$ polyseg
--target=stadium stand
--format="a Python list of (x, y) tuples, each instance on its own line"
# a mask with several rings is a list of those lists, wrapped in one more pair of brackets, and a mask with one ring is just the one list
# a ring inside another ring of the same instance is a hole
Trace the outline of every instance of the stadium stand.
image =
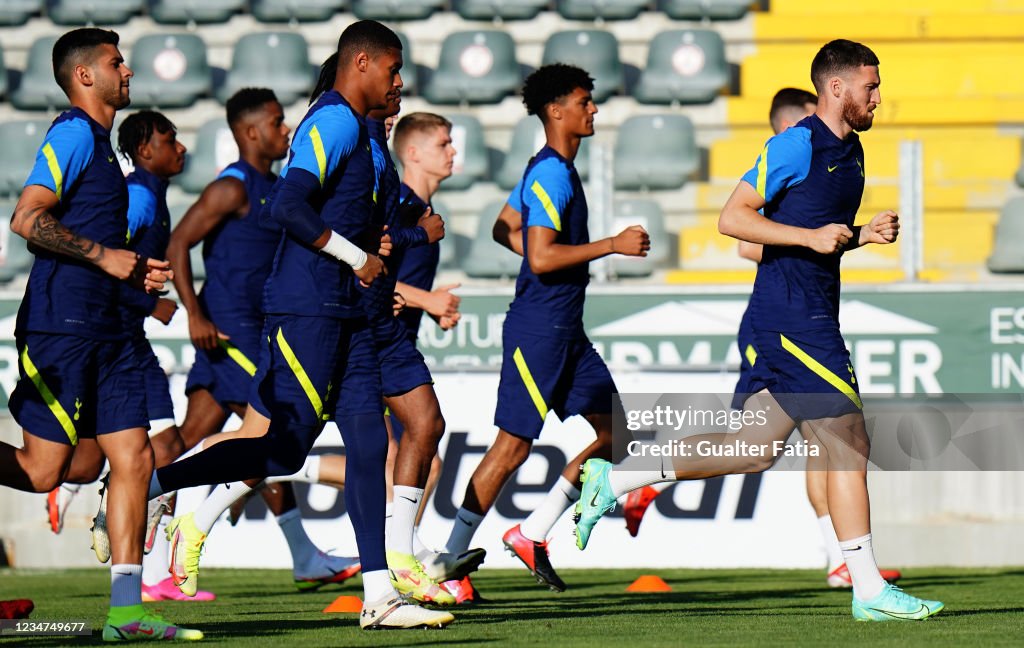
[(548, 4), (547, 0), (452, 0), (452, 7), (460, 16), (468, 20), (524, 20), (536, 17)]
[(546, 41), (542, 58), (542, 65), (559, 62), (576, 65), (588, 71), (594, 79), (593, 97), (597, 103), (603, 102), (611, 96), (622, 92), (624, 85), (624, 69), (620, 58), (618, 41), (613, 33), (601, 30), (569, 30), (555, 33)]
[(987, 261), (987, 266), (990, 271), (998, 273), (1013, 272), (1017, 273), (1024, 272), (1024, 197), (1017, 197), (1007, 202), (1002, 211), (994, 235), (994, 248), (991, 255)]
[(149, 106), (163, 108), (191, 106), (199, 97), (210, 93), (212, 83), (211, 70), (208, 64), (205, 44), (199, 36), (189, 33), (148, 34), (138, 39), (132, 48), (130, 64), (135, 75), (131, 82), (131, 96), (134, 107)]
[[(30, 270), (34, 260), (34, 256), (28, 250), (27, 242), (22, 237), (10, 232), (6, 222), (3, 226), (6, 241), (0, 253), (0, 282), (6, 283), (12, 281), (20, 275), (26, 273)], [(0, 204), (0, 213), (9, 214), (13, 213), (16, 202), (5, 202)]]
[(4, 59), (2, 44), (0, 44), (0, 97), (6, 96), (8, 88), (8, 74)]
[(0, 123), (0, 140), (3, 144), (0, 148), (0, 196), (17, 199), (34, 162), (37, 151), (50, 125), (48, 120), (29, 120), (27, 121), (15, 121)]
[(671, 18), (678, 20), (737, 20), (746, 15), (751, 5), (750, 0), (658, 0), (657, 8)]
[(16, 107), (23, 110), (45, 110), (52, 111), (65, 109), (70, 105), (66, 97), (54, 79), (52, 68), (52, 49), (56, 40), (56, 36), (44, 36), (35, 40), (30, 47), (27, 58), (27, 65), (16, 88), (10, 93), (10, 101)]
[(245, 34), (234, 46), (231, 66), (224, 83), (217, 91), (217, 98), (224, 103), (241, 88), (254, 86), (272, 88), (283, 105), (289, 105), (301, 99), (307, 99), (315, 81), (314, 67), (310, 63), (307, 42), (300, 32), (275, 31)]
[(644, 11), (648, 2), (644, 0), (557, 0), (557, 12), (567, 19), (582, 20), (627, 20), (635, 18)]
[(714, 100), (729, 82), (729, 68), (725, 56), (725, 45), (721, 36), (713, 30), (672, 30), (659, 33), (652, 42), (649, 49), (646, 65), (633, 95), (642, 103), (708, 103)]
[(451, 136), (453, 146), (456, 150), (453, 171), (453, 175), (444, 181), (445, 190), (459, 190), (468, 188), (475, 182), (488, 179), (489, 173), (489, 153), (486, 145), (483, 128), (478, 119), (470, 115), (458, 114), (449, 114), (445, 116), (452, 122)]
[(611, 228), (608, 234), (613, 235), (632, 225), (641, 225), (646, 229), (652, 241), (659, 241), (661, 245), (653, 245), (647, 257), (629, 257), (614, 255), (608, 258), (611, 272), (618, 277), (648, 277), (657, 269), (665, 268), (672, 261), (672, 251), (671, 238), (666, 228), (664, 215), (657, 202), (644, 199), (618, 200), (615, 205)]
[(254, 17), (261, 22), (273, 23), (282, 22), (319, 22), (328, 20), (337, 13), (345, 10), (348, 4), (347, 0), (250, 0), (250, 9)]
[(71, 26), (92, 25), (120, 25), (128, 22), (132, 16), (141, 13), (143, 6), (143, 0), (46, 0), (47, 15), (55, 24)]
[[(531, 157), (541, 149), (545, 143), (544, 132), (537, 118), (528, 116), (520, 119), (516, 124), (510, 140), (509, 147), (499, 171), (494, 178), (501, 189), (510, 190), (519, 182)], [(589, 161), (590, 139), (583, 139), (574, 163), (582, 180), (586, 181), (589, 173)]]
[(356, 17), (363, 19), (370, 19), (388, 21), (422, 20), (428, 18), (436, 11), (440, 10), (443, 3), (442, 0), (352, 0), (352, 10)]
[(395, 31), (403, 45), (403, 67), (401, 71), (403, 83), (402, 94), (405, 96), (415, 95), (418, 91), (420, 86), (419, 81), (420, 74), (418, 65), (413, 58), (414, 52), (411, 41), (405, 33), (401, 31)]
[(431, 103), (443, 104), (466, 103), (496, 103), (516, 89), (522, 81), (516, 57), (514, 40), (507, 32), (495, 30), (471, 30), (451, 33), (444, 39), (437, 68), (424, 88), (423, 94)]
[(238, 149), (227, 123), (222, 116), (210, 120), (201, 126), (196, 137), (196, 145), (186, 153), (186, 163), (184, 172), (171, 181), (190, 193), (197, 194), (218, 175), (223, 168), (238, 159)]
[(162, 24), (179, 24), (222, 23), (226, 22), (235, 14), (243, 10), (245, 6), (245, 0), (148, 0), (148, 11), (153, 20)]
[(43, 0), (4, 0), (0, 5), (0, 26), (20, 26), (25, 24), (33, 14), (37, 14), (42, 10), (43, 4)]
[(469, 251), (460, 266), (470, 278), (513, 278), (518, 275), (522, 258), (495, 242), (492, 236), (492, 229), (497, 215), (505, 204), (505, 200), (497, 200), (489, 203), (479, 212), (476, 231), (470, 243)]
[(617, 189), (677, 189), (683, 186), (691, 175), (698, 169), (700, 159), (692, 122), (686, 116), (675, 114), (659, 114), (629, 117), (619, 128), (615, 146), (614, 165), (615, 185)]

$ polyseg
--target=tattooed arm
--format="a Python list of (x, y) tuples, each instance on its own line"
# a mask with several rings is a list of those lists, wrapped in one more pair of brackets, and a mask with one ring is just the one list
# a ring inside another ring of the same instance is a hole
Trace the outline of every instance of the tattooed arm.
[(51, 210), (59, 204), (56, 194), (48, 188), (40, 185), (30, 185), (25, 187), (17, 205), (11, 223), (11, 230), (24, 238), (31, 244), (70, 258), (94, 264), (108, 274), (151, 292), (163, 290), (164, 284), (171, 276), (168, 262), (143, 258), (129, 250), (107, 248), (96, 242), (76, 234), (63, 225), (52, 215)]

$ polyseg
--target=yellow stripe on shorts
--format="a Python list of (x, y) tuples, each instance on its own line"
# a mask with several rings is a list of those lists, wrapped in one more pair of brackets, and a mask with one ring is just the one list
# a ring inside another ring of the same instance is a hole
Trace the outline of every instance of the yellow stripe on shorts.
[(748, 344), (745, 350), (745, 356), (750, 366), (753, 367), (755, 363), (757, 358), (757, 354), (756, 350), (752, 344)]
[(290, 346), (285, 339), (283, 334), (283, 330), (279, 327), (276, 338), (279, 347), (286, 361), (293, 372), (315, 411), (317, 418), (321, 419), (323, 415), (323, 403), (319, 395), (316, 391), (310, 379)]
[(234, 361), (251, 377), (255, 375), (257, 368), (253, 362), (236, 346), (232, 344), (227, 340), (222, 339), (218, 339), (218, 346), (222, 348), (233, 361)]
[(815, 373), (849, 398), (859, 409), (864, 409), (861, 399), (853, 387), (808, 354), (784, 335), (780, 334), (781, 343), (783, 348), (794, 356)]
[(63, 428), (72, 446), (76, 446), (78, 442), (77, 432), (73, 421), (66, 411), (46, 384), (38, 370), (28, 355), (27, 344), (21, 352), (20, 359), (26, 375), (35, 386), (46, 404)]
[(545, 419), (548, 412), (548, 408), (527, 365), (524, 356), (518, 346), (513, 354), (513, 358), (521, 377), (528, 392), (542, 420)]

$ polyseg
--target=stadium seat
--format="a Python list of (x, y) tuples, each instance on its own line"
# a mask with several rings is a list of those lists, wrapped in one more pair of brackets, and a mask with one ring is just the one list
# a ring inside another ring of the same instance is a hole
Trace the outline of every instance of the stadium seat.
[(1016, 173), (1015, 178), (1016, 184), (1020, 187), (1024, 188), (1024, 138), (1021, 141), (1021, 162), (1019, 167)]
[(603, 103), (609, 96), (622, 92), (624, 80), (623, 66), (618, 53), (618, 41), (612, 32), (600, 30), (571, 30), (554, 33), (545, 44), (541, 64), (562, 63), (572, 64), (587, 70), (595, 80), (593, 94), (595, 101)]
[(0, 44), (0, 97), (7, 95), (8, 85), (8, 76), (6, 67), (4, 63), (4, 60), (2, 44)]
[[(435, 197), (430, 201), (434, 211), (442, 216), (446, 223), (446, 234), (444, 239), (440, 242), (439, 269), (454, 269), (458, 267), (457, 260), (457, 237), (451, 224), (451, 213), (446, 205)], [(447, 188), (448, 181), (446, 180), (443, 187)]]
[(245, 0), (148, 0), (149, 14), (156, 23), (167, 24), (213, 23), (227, 22), (234, 14), (242, 11), (245, 6)]
[(189, 193), (198, 194), (227, 166), (237, 160), (239, 155), (237, 145), (224, 118), (215, 118), (203, 124), (198, 131), (196, 137), (196, 145), (188, 151), (184, 171), (172, 181)]
[(143, 6), (143, 0), (46, 0), (47, 14), (50, 20), (59, 25), (65, 25), (78, 26), (86, 24), (97, 25), (118, 25), (126, 23), (134, 15), (141, 13)]
[(444, 181), (445, 190), (457, 190), (469, 188), (474, 182), (487, 179), (489, 168), (488, 150), (485, 142), (483, 127), (475, 117), (469, 115), (455, 114), (445, 115), (452, 123), (451, 137), (453, 145), (456, 151), (452, 176)]
[(700, 155), (696, 144), (693, 124), (686, 116), (675, 114), (633, 116), (627, 119), (619, 128), (615, 146), (614, 163), (615, 188), (628, 190), (651, 189), (677, 189), (684, 185), (688, 177), (698, 169)]
[(717, 32), (709, 30), (670, 30), (656, 35), (649, 48), (646, 66), (642, 72), (634, 94), (639, 102), (663, 104), (675, 102), (686, 103), (708, 103), (714, 100), (729, 83), (729, 67), (725, 57), (724, 41)]
[(987, 266), (990, 271), (996, 273), (1013, 273), (1024, 272), (1024, 197), (1017, 197), (1009, 200), (1002, 209), (995, 232), (993, 252), (987, 261)]
[[(534, 116), (528, 116), (520, 119), (513, 132), (509, 149), (503, 161), (501, 168), (495, 176), (495, 180), (502, 189), (511, 190), (522, 177), (529, 160), (545, 145), (545, 135), (540, 121)], [(590, 140), (586, 138), (582, 142), (574, 163), (582, 180), (586, 182), (589, 172), (589, 154)]]
[(658, 0), (658, 8), (671, 18), (678, 20), (700, 20), (704, 19), (719, 20), (735, 20), (743, 17), (748, 11), (751, 5), (751, 0)]
[(648, 5), (648, 0), (557, 0), (557, 11), (563, 18), (578, 20), (627, 20), (636, 18)]
[(548, 0), (453, 0), (452, 7), (460, 16), (468, 20), (519, 20), (532, 19), (548, 6)]
[(31, 120), (29, 121), (13, 121), (0, 123), (0, 184), (0, 195), (14, 197), (18, 197), (31, 170), (38, 150), (50, 125), (48, 120)]
[(28, 273), (34, 261), (34, 256), (28, 249), (27, 242), (21, 236), (9, 231), (9, 219), (15, 208), (16, 202), (0, 203), (0, 215), (4, 222), (4, 227), (7, 240), (0, 251), (0, 281), (5, 283), (11, 281), (21, 274)]
[(615, 235), (631, 225), (642, 225), (649, 233), (652, 245), (647, 257), (627, 257), (620, 255), (614, 255), (609, 258), (611, 272), (618, 277), (634, 277), (649, 276), (655, 269), (665, 267), (676, 246), (670, 243), (671, 238), (666, 231), (664, 214), (656, 201), (640, 199), (616, 201), (609, 235)]
[(494, 223), (506, 200), (499, 200), (487, 204), (479, 214), (476, 235), (471, 242), (469, 251), (461, 266), (468, 276), (475, 278), (513, 278), (517, 276), (523, 259), (494, 241), (492, 231)]
[(34, 41), (29, 50), (26, 68), (17, 87), (10, 94), (10, 101), (17, 108), (24, 110), (61, 110), (70, 106), (69, 101), (54, 79), (52, 65), (52, 49), (56, 40), (56, 36), (43, 36)]
[(503, 31), (489, 30), (451, 32), (443, 41), (438, 67), (422, 93), (430, 102), (438, 104), (469, 103), (496, 103), (515, 90), (521, 82), (519, 67), (515, 57), (515, 46), (511, 35)]
[(250, 10), (254, 17), (261, 22), (316, 22), (329, 20), (337, 13), (343, 11), (347, 5), (347, 0), (250, 0)]
[(413, 61), (411, 41), (405, 33), (397, 30), (396, 32), (403, 46), (403, 66), (401, 72), (403, 83), (402, 92), (403, 96), (415, 95), (419, 87), (419, 66)]
[(203, 254), (204, 245), (197, 245), (190, 250), (190, 258), (192, 274), (195, 281), (205, 280), (206, 276), (205, 271), (205, 266)]
[(222, 86), (217, 91), (218, 98), (223, 104), (238, 90), (245, 87), (264, 87), (273, 89), (282, 104), (286, 107), (301, 98), (307, 98), (315, 82), (314, 70), (310, 63), (307, 42), (299, 32), (259, 32), (246, 34), (239, 39), (234, 48), (231, 67)]
[(40, 12), (43, 6), (43, 0), (4, 0), (0, 5), (0, 26), (19, 26), (25, 24), (32, 15)]
[(133, 46), (129, 63), (135, 74), (131, 82), (131, 98), (134, 107), (152, 107), (169, 108), (190, 106), (201, 96), (209, 94), (211, 89), (211, 71), (207, 61), (206, 47), (202, 39), (195, 34), (174, 33), (170, 34), (150, 34), (139, 38)]
[(391, 21), (414, 20), (421, 20), (429, 17), (443, 7), (443, 0), (352, 0), (352, 11), (358, 18)]

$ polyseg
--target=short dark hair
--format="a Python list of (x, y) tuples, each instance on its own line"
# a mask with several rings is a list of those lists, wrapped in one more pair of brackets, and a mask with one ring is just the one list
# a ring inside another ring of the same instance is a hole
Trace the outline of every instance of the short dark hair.
[(402, 117), (395, 126), (393, 133), (394, 149), (401, 162), (403, 157), (405, 145), (410, 135), (414, 133), (428, 133), (442, 127), (450, 132), (452, 127), (451, 121), (438, 114), (426, 112), (415, 112)]
[(334, 84), (339, 66), (346, 64), (361, 51), (367, 52), (371, 57), (375, 57), (389, 50), (404, 50), (401, 41), (395, 32), (381, 23), (371, 20), (361, 20), (350, 25), (344, 30), (339, 38), (337, 50), (326, 59), (322, 65), (318, 78), (310, 97), (309, 103), (312, 104), (322, 94), (331, 88)]
[(118, 150), (123, 156), (134, 164), (139, 148), (150, 140), (154, 132), (166, 133), (172, 131), (176, 132), (176, 127), (166, 116), (159, 112), (148, 110), (143, 110), (128, 116), (120, 125), (118, 129)]
[(577, 88), (581, 88), (587, 91), (592, 91), (594, 86), (592, 77), (584, 69), (571, 65), (557, 63), (540, 67), (526, 78), (522, 91), (523, 102), (529, 115), (539, 115), (543, 122), (546, 118), (544, 108), (550, 103), (555, 102), (570, 94)]
[(57, 83), (66, 94), (71, 90), (71, 74), (74, 66), (84, 63), (91, 63), (93, 50), (101, 45), (108, 44), (117, 46), (119, 42), (119, 36), (115, 31), (96, 28), (80, 28), (65, 33), (55, 42), (52, 53), (52, 61), (54, 76)]
[(828, 43), (821, 48), (812, 61), (811, 70), (811, 80), (819, 96), (825, 89), (825, 85), (830, 78), (842, 75), (853, 69), (863, 66), (879, 66), (879, 60), (871, 49), (860, 43), (843, 39), (837, 39)]
[(807, 104), (817, 104), (817, 96), (809, 91), (795, 88), (783, 88), (777, 92), (773, 98), (769, 115), (770, 124), (774, 130), (779, 131), (779, 124), (784, 118), (788, 118), (792, 115), (802, 114)]
[(260, 109), (266, 104), (270, 102), (280, 103), (273, 90), (266, 88), (257, 88), (247, 87), (239, 90), (229, 98), (226, 104), (226, 115), (228, 124), (232, 127), (241, 119), (248, 114)]

